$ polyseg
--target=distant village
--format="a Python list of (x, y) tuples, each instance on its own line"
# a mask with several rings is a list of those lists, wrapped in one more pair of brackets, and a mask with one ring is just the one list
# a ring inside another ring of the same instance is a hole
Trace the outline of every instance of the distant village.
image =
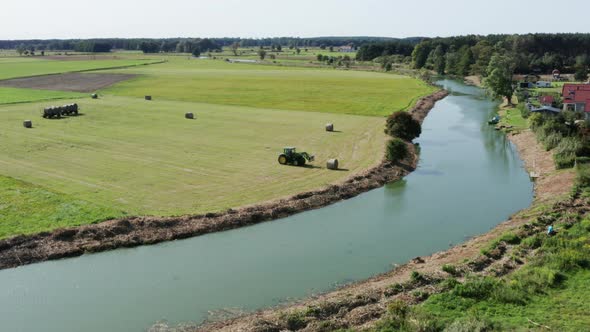
[[(581, 83), (567, 83), (571, 79), (567, 76), (562, 76), (559, 70), (555, 69), (551, 75), (547, 75), (541, 76), (536, 74), (532, 74), (517, 76), (518, 84), (518, 89), (522, 91), (522, 95), (526, 98), (526, 107), (532, 112), (555, 114), (559, 113), (563, 110), (566, 110), (583, 113), (586, 120), (590, 120), (590, 86), (589, 82)], [(537, 91), (536, 97), (530, 91)]]

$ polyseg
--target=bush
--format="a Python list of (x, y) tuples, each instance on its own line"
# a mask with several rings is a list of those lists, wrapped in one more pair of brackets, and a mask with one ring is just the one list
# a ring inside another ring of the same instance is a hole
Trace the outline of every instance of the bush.
[(451, 264), (444, 264), (442, 268), (443, 271), (448, 273), (452, 275), (456, 275), (457, 274), (457, 270), (455, 266)]
[(558, 153), (554, 154), (554, 159), (555, 165), (557, 169), (561, 169), (570, 168), (574, 166), (576, 158), (575, 153), (567, 152), (565, 153)]
[(521, 103), (519, 103), (517, 107), (517, 108), (520, 112), (521, 116), (526, 119), (527, 117), (528, 119), (531, 114), (530, 110), (527, 108), (525, 104)]
[(535, 131), (543, 126), (545, 122), (545, 118), (540, 114), (538, 113), (536, 113), (531, 115), (529, 120), (530, 122), (531, 128)]
[(482, 300), (489, 298), (492, 294), (496, 288), (499, 281), (497, 281), (493, 278), (489, 277), (476, 277), (468, 280), (465, 283), (457, 285), (454, 290), (455, 295), (462, 297), (467, 298)]
[(412, 271), (411, 274), (411, 281), (414, 283), (420, 283), (426, 280), (425, 279), (425, 278), (420, 272), (416, 271)]
[(455, 321), (443, 331), (447, 332), (482, 332), (495, 331), (496, 328), (491, 321), (485, 319), (471, 317), (466, 319), (460, 319)]
[(394, 138), (387, 142), (386, 159), (391, 162), (396, 162), (401, 160), (408, 156), (409, 152), (406, 143), (402, 140), (398, 138)]
[(286, 325), (289, 330), (296, 330), (304, 328), (307, 325), (304, 319), (304, 313), (300, 312), (295, 312), (293, 313), (287, 314), (285, 318)]
[(577, 155), (580, 150), (582, 149), (583, 145), (581, 141), (578, 137), (565, 137), (560, 141), (556, 147), (556, 153), (572, 153)]
[(385, 132), (391, 136), (400, 138), (404, 140), (410, 141), (420, 136), (421, 132), (421, 126), (419, 122), (414, 119), (412, 115), (406, 112), (396, 112), (388, 117), (387, 119)]
[(544, 143), (544, 148), (548, 151), (553, 149), (558, 146), (558, 145), (564, 137), (559, 133), (557, 132), (552, 132), (548, 133), (545, 129), (545, 131), (542, 131), (541, 137), (538, 138)]
[(546, 289), (555, 287), (565, 280), (565, 275), (556, 270), (545, 267), (532, 267), (530, 268), (525, 268), (515, 273), (514, 274), (511, 279), (511, 286), (519, 289), (529, 294), (545, 293)]
[(521, 241), (520, 237), (513, 233), (505, 233), (500, 237), (499, 241), (501, 241), (505, 242), (509, 244), (515, 245), (520, 243)]
[(525, 248), (530, 249), (534, 249), (538, 248), (542, 245), (543, 241), (544, 233), (543, 235), (539, 234), (535, 234), (534, 236), (529, 237), (522, 240), (522, 246)]
[(576, 168), (576, 185), (583, 188), (587, 188), (590, 187), (590, 165), (588, 164), (579, 162), (580, 158), (578, 158), (578, 162)]

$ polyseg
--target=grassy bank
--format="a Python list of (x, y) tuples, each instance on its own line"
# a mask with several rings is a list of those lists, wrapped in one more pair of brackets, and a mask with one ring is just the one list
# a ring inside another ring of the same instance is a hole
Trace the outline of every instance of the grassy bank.
[(16, 234), (30, 234), (61, 227), (75, 226), (96, 222), (124, 215), (122, 211), (81, 200), (75, 197), (51, 191), (35, 185), (0, 175), (0, 239)]

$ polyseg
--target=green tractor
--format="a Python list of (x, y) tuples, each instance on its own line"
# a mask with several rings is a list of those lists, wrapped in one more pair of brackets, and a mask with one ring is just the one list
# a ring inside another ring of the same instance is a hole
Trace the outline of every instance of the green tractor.
[(314, 156), (309, 154), (305, 152), (300, 153), (296, 152), (296, 147), (285, 147), (283, 153), (278, 156), (278, 162), (282, 165), (286, 165), (303, 166), (306, 164), (306, 160), (310, 162), (314, 162)]

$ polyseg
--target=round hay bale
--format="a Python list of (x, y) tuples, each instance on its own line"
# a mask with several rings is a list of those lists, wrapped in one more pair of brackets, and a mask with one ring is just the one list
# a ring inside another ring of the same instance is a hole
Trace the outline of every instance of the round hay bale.
[(145, 100), (151, 101), (152, 100), (152, 96), (150, 96), (146, 95), (145, 98)]
[(26, 120), (23, 122), (23, 126), (26, 128), (32, 128), (32, 121), (30, 120)]
[(188, 119), (194, 119), (194, 114), (189, 112), (190, 113), (185, 113), (185, 118)]
[(326, 131), (330, 132), (334, 131), (334, 125), (331, 123), (327, 123), (325, 127)]
[(327, 162), (327, 168), (331, 170), (337, 170), (338, 168), (339, 163), (338, 159), (329, 159)]
[(91, 98), (94, 99), (98, 99), (98, 95), (95, 93), (93, 94), (91, 94)]

